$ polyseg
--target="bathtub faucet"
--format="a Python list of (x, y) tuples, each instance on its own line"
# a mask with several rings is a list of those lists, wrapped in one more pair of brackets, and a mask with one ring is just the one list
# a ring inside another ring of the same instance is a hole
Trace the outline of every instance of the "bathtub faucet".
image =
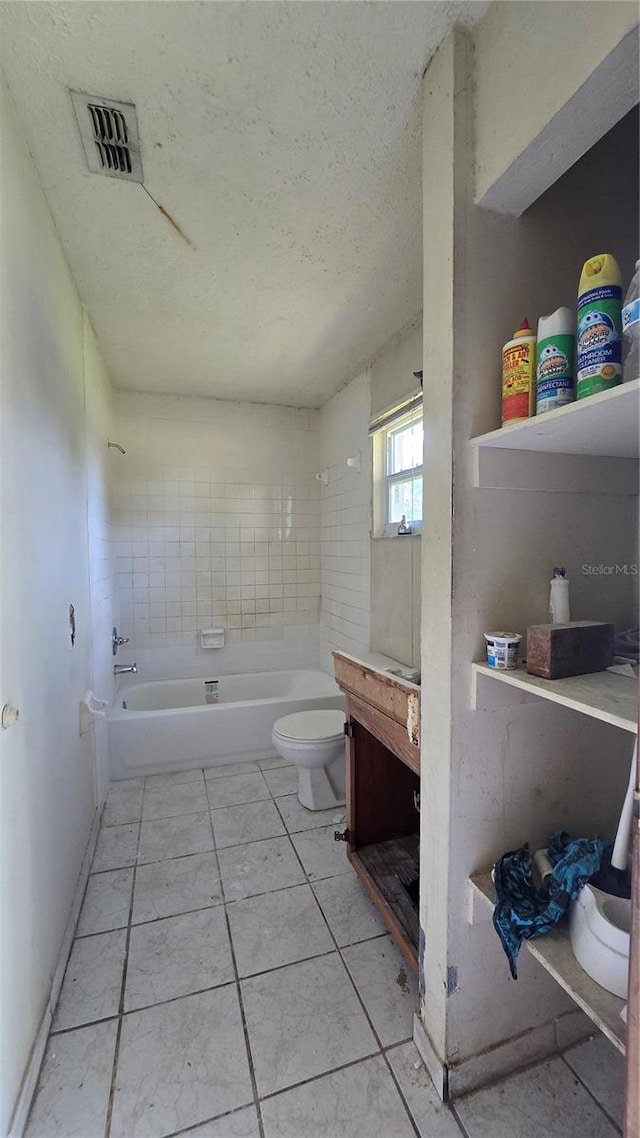
[(137, 673), (137, 667), (136, 663), (129, 665), (122, 665), (114, 664), (114, 676), (118, 677), (117, 676), (125, 674), (133, 673), (133, 674)]

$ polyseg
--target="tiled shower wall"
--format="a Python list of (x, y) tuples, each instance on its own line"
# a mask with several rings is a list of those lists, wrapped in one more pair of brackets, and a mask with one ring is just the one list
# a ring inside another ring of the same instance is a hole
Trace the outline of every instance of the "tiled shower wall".
[[(120, 631), (131, 643), (119, 651), (118, 662), (137, 662), (139, 680), (319, 665), (318, 628), (320, 594), (320, 485), (314, 476), (319, 468), (319, 411), (229, 402), (202, 398), (120, 393), (115, 396), (116, 440), (126, 448), (126, 456), (115, 454), (113, 495), (121, 626)], [(220, 650), (203, 650), (199, 643), (199, 629), (224, 626), (227, 644)]]
[[(322, 577), (321, 656), (323, 667), (333, 671), (332, 650), (341, 650), (357, 655), (369, 650), (371, 611), (370, 555), (371, 498), (371, 452), (368, 430), (370, 414), (370, 374), (367, 369), (321, 409), (320, 448), (320, 466), (326, 473), (326, 484), (322, 488), (321, 532), (322, 536)], [(361, 469), (348, 465), (348, 459), (355, 459)]]

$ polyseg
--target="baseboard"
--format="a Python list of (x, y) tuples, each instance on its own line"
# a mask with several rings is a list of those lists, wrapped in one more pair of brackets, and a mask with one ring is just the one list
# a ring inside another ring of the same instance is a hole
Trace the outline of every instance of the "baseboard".
[(413, 1039), (414, 1043), (436, 1090), (442, 1101), (448, 1101), (448, 1091), (447, 1067), (438, 1054), (433, 1045), (423, 1022), (417, 1012), (414, 1016)]
[(7, 1138), (22, 1138), (32, 1101), (37, 1085), (49, 1033), (73, 942), (76, 927), (98, 838), (101, 815), (101, 807), (94, 812), (90, 834), (76, 886), (45, 1010), (29, 1058), (9, 1128)]
[(529, 1065), (553, 1055), (586, 1038), (593, 1033), (593, 1023), (577, 1008), (568, 1012), (552, 1021), (504, 1041), (487, 1051), (454, 1064), (445, 1064), (435, 1050), (424, 1024), (418, 1016), (414, 1016), (414, 1042), (437, 1092), (443, 1101), (457, 1098)]

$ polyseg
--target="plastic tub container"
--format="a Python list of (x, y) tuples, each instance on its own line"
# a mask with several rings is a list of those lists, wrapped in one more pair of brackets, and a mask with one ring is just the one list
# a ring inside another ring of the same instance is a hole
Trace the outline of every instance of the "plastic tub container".
[(517, 668), (519, 644), (522, 638), (520, 634), (501, 631), (484, 633), (487, 649), (487, 659), (489, 666), (501, 670), (513, 670)]

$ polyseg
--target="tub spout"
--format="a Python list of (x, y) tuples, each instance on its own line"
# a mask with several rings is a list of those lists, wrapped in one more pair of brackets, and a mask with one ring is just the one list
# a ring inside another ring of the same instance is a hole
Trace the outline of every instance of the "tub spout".
[(133, 674), (137, 673), (137, 665), (134, 663), (130, 665), (122, 665), (114, 664), (114, 676), (118, 677), (117, 676), (125, 674), (133, 673)]

